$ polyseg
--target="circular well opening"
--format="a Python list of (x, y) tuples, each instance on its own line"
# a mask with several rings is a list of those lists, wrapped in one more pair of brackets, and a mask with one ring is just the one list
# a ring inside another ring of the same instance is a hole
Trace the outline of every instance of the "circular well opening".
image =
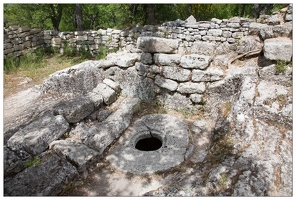
[(151, 134), (151, 137), (147, 137), (140, 139), (136, 142), (135, 148), (141, 151), (154, 151), (160, 149), (162, 146), (162, 142), (159, 138), (155, 137), (154, 138)]

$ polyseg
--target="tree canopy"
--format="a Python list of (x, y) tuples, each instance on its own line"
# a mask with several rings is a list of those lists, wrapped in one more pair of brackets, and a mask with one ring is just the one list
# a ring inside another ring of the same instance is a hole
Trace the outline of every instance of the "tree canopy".
[(80, 30), (96, 30), (100, 28), (116, 28), (121, 29), (133, 26), (137, 24), (143, 25), (148, 24), (160, 24), (167, 21), (173, 21), (177, 19), (186, 20), (191, 14), (199, 21), (206, 21), (212, 18), (225, 19), (236, 16), (257, 18), (261, 14), (269, 14), (274, 10), (282, 8), (288, 5), (282, 4), (39, 4), (4, 4), (4, 26), (17, 25), (21, 26), (28, 25), (32, 28), (40, 28), (46, 30), (71, 31)]

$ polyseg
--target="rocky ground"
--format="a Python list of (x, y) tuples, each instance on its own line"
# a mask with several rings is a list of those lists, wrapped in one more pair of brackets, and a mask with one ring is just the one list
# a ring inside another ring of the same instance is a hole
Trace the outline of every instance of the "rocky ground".
[[(258, 57), (244, 61), (242, 67), (233, 67), (229, 69), (224, 80), (211, 86), (206, 93), (207, 104), (202, 115), (202, 119), (193, 119), (193, 116), (186, 116), (170, 110), (156, 110), (151, 108), (145, 108), (142, 114), (136, 115), (133, 121), (145, 114), (153, 112), (167, 112), (184, 120), (191, 127), (191, 142), (192, 146), (189, 158), (177, 168), (153, 174), (137, 175), (122, 172), (114, 168), (105, 159), (90, 169), (86, 179), (81, 178), (69, 184), (60, 194), (70, 196), (189, 196), (267, 196), (292, 196), (292, 82), (291, 67), (284, 73), (276, 73), (275, 64), (262, 67), (258, 66)], [(43, 98), (42, 109), (38, 110), (38, 102), (33, 107), (31, 103), (41, 99), (36, 89), (31, 89), (23, 91), (4, 100), (5, 120), (8, 120), (18, 115), (18, 112), (27, 113), (32, 117), (43, 110), (44, 106), (48, 108), (54, 104), (53, 97), (49, 99)]]

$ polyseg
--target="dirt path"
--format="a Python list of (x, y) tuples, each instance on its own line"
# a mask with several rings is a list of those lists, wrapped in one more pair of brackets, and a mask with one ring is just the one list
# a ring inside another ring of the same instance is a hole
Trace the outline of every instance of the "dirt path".
[(86, 180), (82, 181), (76, 181), (76, 186), (72, 185), (66, 191), (61, 194), (63, 196), (141, 196), (147, 192), (158, 189), (163, 184), (161, 183), (162, 177), (155, 175), (135, 175), (128, 173), (121, 172), (115, 169), (106, 162), (104, 164), (94, 168)]

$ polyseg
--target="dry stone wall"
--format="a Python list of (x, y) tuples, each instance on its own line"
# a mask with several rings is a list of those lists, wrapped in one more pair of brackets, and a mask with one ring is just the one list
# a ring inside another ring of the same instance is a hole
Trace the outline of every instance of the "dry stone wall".
[[(119, 30), (112, 29), (102, 30), (79, 31), (71, 32), (60, 32), (49, 30), (31, 29), (27, 26), (21, 27), (15, 26), (11, 26), (4, 30), (4, 58), (20, 56), (28, 49), (33, 49), (39, 46), (48, 46), (57, 48), (62, 54), (66, 43), (67, 44), (78, 49), (83, 48), (90, 51), (95, 57), (103, 46), (109, 49), (120, 50), (118, 49), (126, 50), (130, 52), (138, 52), (137, 45), (137, 39), (144, 36), (172, 39), (177, 43), (178, 47), (174, 53), (189, 54), (199, 53), (201, 48), (195, 43), (202, 41), (221, 43), (226, 43), (230, 45), (230, 49), (235, 50), (241, 38), (250, 34), (255, 34), (259, 30), (258, 25), (265, 30), (260, 33), (264, 39), (280, 36), (285, 33), (278, 31), (282, 30), (283, 22), (287, 22), (292, 21), (292, 4), (285, 13), (284, 17), (278, 13), (270, 16), (262, 16), (258, 20), (253, 19), (234, 17), (230, 19), (218, 19), (214, 18), (210, 21), (196, 21), (192, 15), (184, 21), (179, 20), (167, 22), (159, 26), (146, 25), (142, 27), (138, 26), (129, 29)], [(292, 24), (284, 28), (292, 29)], [(213, 53), (209, 47), (208, 54)], [(256, 23), (260, 21), (260, 24)]]

